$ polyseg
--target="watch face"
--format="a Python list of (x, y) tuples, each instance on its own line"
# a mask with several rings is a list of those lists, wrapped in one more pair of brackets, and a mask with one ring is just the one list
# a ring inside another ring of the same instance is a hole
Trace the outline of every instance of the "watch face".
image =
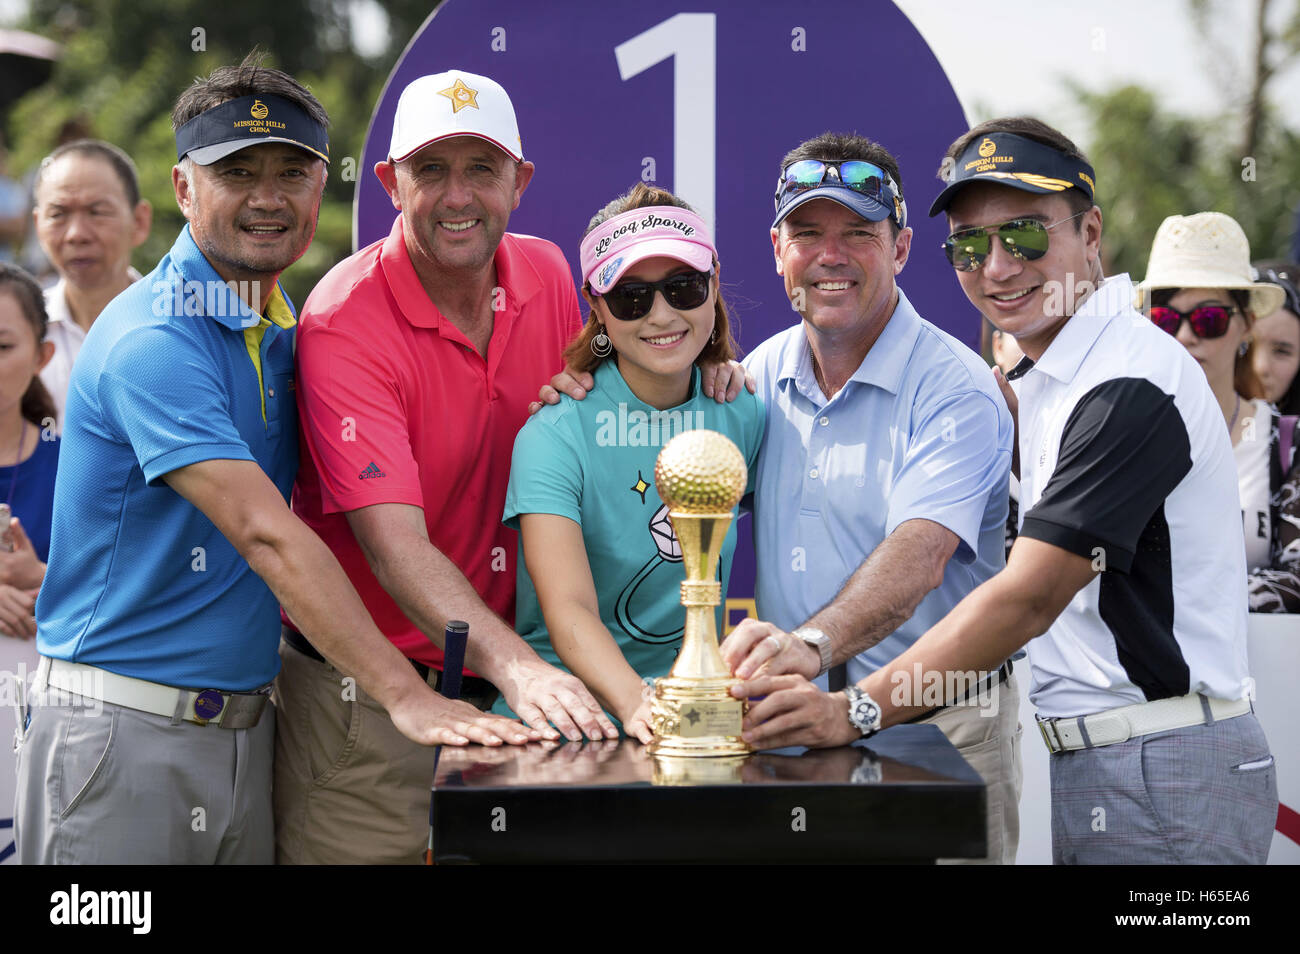
[(880, 709), (870, 698), (860, 698), (853, 703), (851, 718), (854, 725), (865, 731), (876, 728), (880, 720)]

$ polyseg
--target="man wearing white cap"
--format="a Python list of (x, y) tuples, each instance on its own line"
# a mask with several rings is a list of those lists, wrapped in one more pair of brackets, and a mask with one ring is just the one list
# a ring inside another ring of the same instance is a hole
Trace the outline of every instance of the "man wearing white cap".
[[(306, 454), (295, 487), (295, 511), (319, 534), (339, 559), (379, 627), (432, 686), (442, 685), (442, 636), (450, 618), (469, 621), (470, 635), (462, 697), (485, 709), (501, 692), (513, 710), (549, 738), (615, 737), (618, 733), (579, 680), (543, 662), (514, 632), (516, 533), (501, 525), (513, 443), (533, 394), (561, 365), (561, 352), (581, 327), (575, 290), (563, 253), (549, 242), (504, 231), (535, 169), (524, 157), (513, 108), (503, 88), (486, 77), (453, 70), (412, 81), (398, 100), (388, 159), (374, 168), (399, 213), (389, 236), (340, 263), (319, 284), (304, 307), (298, 350), (301, 418)], [(278, 860), (289, 863), (416, 863), (426, 845), (433, 753), (402, 738), (373, 699), (349, 686), (303, 635), (291, 614), (282, 642), (275, 786)]]
[(172, 172), (177, 202), (189, 223), (154, 271), (110, 302), (91, 328), (71, 376), (48, 569), (37, 606), (41, 663), (18, 743), (17, 844), (22, 863), (269, 863), (273, 856), (271, 786), (275, 707), (267, 704), (277, 668), (278, 604), (289, 608), (329, 655), (384, 702), (392, 722), (421, 743), (524, 742), (534, 733), (430, 692), (373, 624), (338, 563), (287, 506), (298, 459), (293, 356), (295, 317), (277, 276), (307, 250), (314, 233), (329, 158), (325, 110), (300, 84), (252, 55), (238, 66), (222, 67), (184, 91), (173, 113), (178, 161)]

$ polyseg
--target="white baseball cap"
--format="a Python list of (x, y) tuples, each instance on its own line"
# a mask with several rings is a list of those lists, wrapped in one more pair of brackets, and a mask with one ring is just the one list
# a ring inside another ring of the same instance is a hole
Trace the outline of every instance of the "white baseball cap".
[(395, 114), (388, 158), (390, 162), (402, 161), (433, 141), (457, 136), (474, 136), (493, 143), (517, 161), (522, 161), (522, 144), (512, 103), (504, 89), (490, 78), (459, 70), (449, 70), (444, 72), (420, 77), (410, 83), (401, 93)]

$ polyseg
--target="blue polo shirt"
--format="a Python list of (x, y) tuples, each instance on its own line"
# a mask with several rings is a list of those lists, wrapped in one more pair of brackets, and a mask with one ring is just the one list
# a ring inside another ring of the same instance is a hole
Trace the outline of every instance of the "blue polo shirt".
[(956, 339), (919, 317), (900, 289), (898, 305), (875, 344), (842, 390), (828, 401), (815, 379), (808, 342), (801, 323), (780, 333), (756, 348), (744, 362), (757, 379), (759, 396), (768, 410), (753, 502), (757, 562), (756, 597), (758, 617), (788, 630), (797, 627), (834, 599), (849, 577), (894, 529), (909, 519), (926, 518), (951, 530), (961, 541), (938, 588), (926, 595), (909, 621), (848, 664), (848, 679), (854, 683), (903, 652), (970, 592), (1004, 566), (1003, 536), (1008, 504), (1008, 480), (1014, 425), (987, 365)]
[(55, 498), (48, 572), (37, 603), (38, 649), (43, 655), (95, 665), (125, 675), (181, 687), (247, 690), (270, 683), (278, 669), (279, 612), (275, 596), (209, 519), (161, 480), (166, 473), (206, 459), (254, 460), (271, 478), (287, 502), (297, 467), (297, 414), (294, 397), (294, 313), (278, 284), (265, 318), (252, 312), (220, 277), (197, 248), (187, 226), (155, 270), (113, 300), (93, 325), (71, 374)]

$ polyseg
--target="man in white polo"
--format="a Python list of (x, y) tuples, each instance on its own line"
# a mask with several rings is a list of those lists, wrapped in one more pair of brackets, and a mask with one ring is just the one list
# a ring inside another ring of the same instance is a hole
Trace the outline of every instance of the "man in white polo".
[(1022, 407), (1019, 436), (1022, 519), (1006, 568), (976, 589), (896, 660), (861, 681), (850, 696), (819, 693), (798, 675), (765, 676), (736, 688), (739, 695), (765, 698), (749, 708), (747, 739), (759, 745), (840, 745), (912, 717), (918, 710), (892, 698), (900, 672), (989, 670), (1026, 643), (1033, 674), (1032, 694), (1051, 759), (1053, 852), (1057, 863), (1264, 863), (1277, 813), (1276, 775), (1267, 741), (1253, 713), (1246, 661), (1246, 578), (1233, 456), (1220, 411), (1200, 369), (1180, 344), (1133, 309), (1133, 286), (1125, 274), (1103, 281), (1099, 260), (1102, 215), (1093, 200), (1093, 170), (1071, 141), (1037, 120), (1013, 119), (983, 123), (957, 140), (947, 154), (948, 183), (930, 212), (946, 211), (952, 233), (945, 247), (966, 295), (996, 327), (1015, 336), (1026, 357), (1013, 371)]

